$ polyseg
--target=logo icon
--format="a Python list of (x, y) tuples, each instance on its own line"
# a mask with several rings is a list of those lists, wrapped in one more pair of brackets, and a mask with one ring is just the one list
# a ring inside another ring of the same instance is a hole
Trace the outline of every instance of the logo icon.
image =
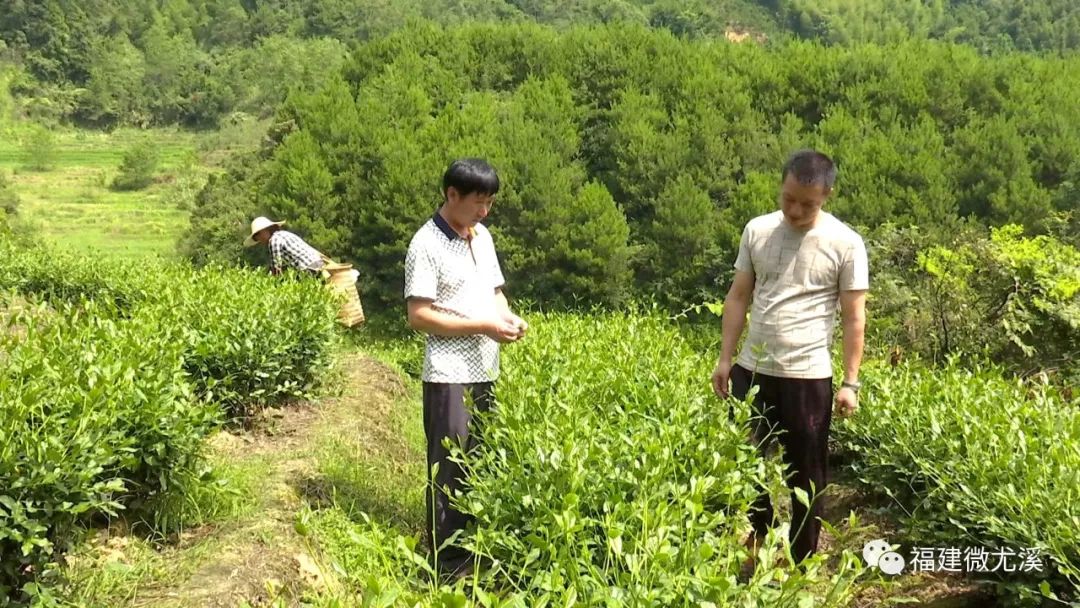
[(902, 572), (906, 564), (905, 559), (898, 553), (892, 550), (891, 545), (883, 539), (876, 539), (868, 542), (864, 545), (862, 553), (864, 559), (869, 567), (880, 569), (883, 573), (891, 575), (896, 575)]

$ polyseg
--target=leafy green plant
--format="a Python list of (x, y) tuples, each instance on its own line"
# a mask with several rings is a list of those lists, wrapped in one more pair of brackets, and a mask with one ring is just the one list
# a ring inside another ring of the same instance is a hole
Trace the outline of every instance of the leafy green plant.
[(27, 581), (49, 582), (55, 557), (65, 550), (74, 536), (75, 525), (97, 516), (117, 514), (123, 508), (142, 514), (147, 500), (184, 489), (177, 483), (199, 466), (204, 438), (221, 415), (213, 406), (197, 400), (183, 368), (183, 345), (169, 339), (152, 322), (118, 321), (97, 313), (98, 306), (90, 300), (75, 304), (58, 303), (54, 314), (23, 312), (11, 318), (20, 331), (3, 333), (4, 368), (0, 381), (0, 488), (0, 597), (17, 599), (35, 587), (21, 587)]
[(0, 287), (51, 302), (73, 302), (82, 299), (94, 300), (99, 306), (99, 312), (104, 314), (104, 306), (107, 302), (115, 312), (128, 313), (151, 292), (156, 291), (148, 287), (156, 275), (144, 271), (145, 265), (119, 260), (104, 260), (97, 256), (79, 255), (62, 251), (17, 247), (5, 241), (0, 241), (0, 248), (5, 254), (0, 266)]
[(160, 162), (160, 152), (153, 142), (145, 141), (134, 146), (125, 153), (117, 175), (112, 182), (111, 186), (113, 190), (122, 191), (141, 190), (152, 184)]
[(1074, 384), (1080, 376), (1067, 364), (1080, 356), (1080, 250), (1049, 235), (1025, 236), (1019, 226), (1009, 225), (987, 231), (968, 225), (940, 235), (934, 231), (885, 227), (876, 231), (870, 250), (876, 279), (870, 297), (872, 343), (901, 348), (931, 360), (942, 362), (951, 355), (976, 361), (988, 358), (1023, 376), (1042, 371), (1054, 375), (1062, 385)]
[(194, 151), (189, 151), (183, 158), (180, 165), (175, 172), (175, 179), (161, 195), (161, 200), (166, 205), (184, 211), (191, 211), (194, 206), (196, 196), (206, 183), (206, 178), (198, 169), (199, 158)]
[(0, 335), (0, 403), (0, 508), (0, 597), (44, 599), (55, 580), (55, 561), (71, 543), (80, 524), (127, 509), (133, 521), (148, 524), (153, 531), (167, 531), (179, 524), (176, 505), (204, 479), (201, 453), (206, 435), (228, 417), (244, 417), (253, 409), (305, 396), (316, 386), (329, 362), (335, 334), (335, 301), (321, 282), (276, 278), (249, 270), (217, 267), (198, 271), (184, 264), (122, 262), (1, 244), (0, 287), (21, 293), (28, 304), (7, 317), (12, 327)]
[(977, 365), (965, 370), (954, 359), (941, 369), (931, 370), (918, 363), (891, 366), (873, 365), (866, 369), (863, 412), (839, 424), (835, 433), (844, 447), (858, 455), (851, 466), (867, 487), (895, 498), (906, 534), (928, 546), (935, 542), (950, 546), (964, 545), (1034, 549), (1047, 557), (1042, 574), (1017, 575), (1016, 581), (1036, 590), (1041, 581), (1052, 580), (1063, 590), (1080, 583), (1080, 511), (1074, 495), (1080, 484), (1080, 405), (1050, 385), (1032, 386), (1004, 378), (998, 368)]
[(26, 166), (32, 170), (39, 171), (47, 171), (54, 166), (56, 158), (56, 138), (50, 129), (42, 125), (34, 124), (26, 134), (22, 146)]
[(473, 427), (484, 438), (479, 451), (456, 455), (466, 464), (469, 493), (456, 499), (459, 505), (476, 517), (475, 527), (455, 541), (481, 555), (479, 573), (453, 584), (435, 583), (418, 537), (385, 526), (380, 518), (337, 508), (305, 513), (298, 524), (326, 549), (348, 590), (374, 605), (475, 606), (655, 605), (674, 606), (845, 606), (863, 569), (860, 560), (850, 552), (811, 558), (802, 571), (776, 562), (787, 553), (782, 529), (772, 533), (760, 555), (758, 570), (745, 581), (737, 577), (747, 553), (743, 543), (749, 530), (747, 512), (761, 485), (783, 488), (781, 465), (776, 459), (763, 460), (746, 440), (749, 408), (738, 403), (732, 412), (713, 396), (707, 382), (710, 363), (657, 311), (628, 313), (529, 315), (530, 334), (524, 341), (505, 347), (496, 407)]
[[(775, 486), (783, 475), (776, 461), (763, 461), (746, 439), (750, 413), (746, 404), (729, 405), (718, 402), (708, 386), (709, 363), (682, 338), (677, 328), (651, 313), (535, 316), (529, 338), (506, 349), (504, 373), (497, 387), (497, 407), (481, 421), (482, 450), (466, 456), (470, 491), (459, 503), (477, 518), (476, 532), (464, 542), (494, 564), (495, 576), (527, 596), (562, 603), (696, 605), (701, 604), (842, 605), (860, 568), (849, 552), (830, 576), (823, 573), (821, 555), (807, 562), (805, 571), (776, 570), (768, 556), (746, 585), (732, 583), (746, 554), (742, 544), (748, 530), (746, 516), (760, 486)], [(766, 552), (770, 557), (787, 550), (774, 544)]]
[(271, 278), (264, 272), (218, 266), (197, 270), (188, 265), (162, 262), (112, 260), (42, 249), (10, 248), (0, 264), (0, 286), (52, 302), (69, 302), (92, 298), (98, 305), (99, 313), (128, 318), (150, 319), (159, 324), (161, 333), (186, 345), (184, 364), (200, 397), (221, 405), (230, 417), (242, 418), (253, 409), (306, 396), (314, 389), (323, 370), (328, 366), (335, 337), (335, 300), (320, 281)]
[(173, 272), (171, 278), (185, 281), (185, 289), (158, 293), (152, 302), (140, 310), (140, 314), (159, 321), (186, 346), (185, 366), (202, 398), (220, 404), (231, 418), (245, 418), (252, 410), (309, 395), (329, 365), (335, 331), (335, 302), (320, 280), (280, 280), (258, 271), (212, 267), (197, 271), (187, 268)]

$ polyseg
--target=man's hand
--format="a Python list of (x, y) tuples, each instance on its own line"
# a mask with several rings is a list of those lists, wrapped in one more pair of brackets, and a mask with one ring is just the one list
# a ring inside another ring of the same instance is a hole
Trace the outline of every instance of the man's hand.
[(835, 397), (835, 404), (834, 413), (840, 417), (847, 417), (853, 415), (858, 409), (858, 404), (857, 395), (853, 389), (846, 387), (842, 387), (837, 393)]
[(489, 321), (485, 327), (484, 334), (496, 341), (500, 343), (509, 343), (514, 342), (521, 338), (524, 334), (519, 325), (515, 321), (500, 317)]
[[(508, 323), (514, 327), (515, 339), (510, 341), (514, 341), (523, 337), (528, 329), (528, 323), (515, 314), (510, 310), (509, 303), (501, 288), (495, 290), (495, 296), (497, 315), (496, 313), (497, 322), (504, 324)], [(507, 341), (490, 334), (486, 334), (494, 339), (501, 342)]]
[(714, 369), (711, 380), (714, 391), (720, 398), (727, 398), (729, 394), (729, 382), (732, 365), (731, 361), (726, 361), (720, 360)]
[(529, 327), (527, 322), (523, 319), (510, 311), (507, 311), (501, 315), (502, 320), (506, 321), (514, 325), (518, 330), (518, 339), (524, 337)]

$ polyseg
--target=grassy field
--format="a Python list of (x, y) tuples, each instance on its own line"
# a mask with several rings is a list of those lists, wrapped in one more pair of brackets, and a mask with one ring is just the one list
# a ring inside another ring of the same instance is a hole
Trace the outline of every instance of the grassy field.
[[(32, 132), (29, 128), (16, 127), (0, 132), (0, 170), (10, 178), (20, 199), (20, 213), (46, 242), (80, 251), (96, 250), (105, 254), (129, 257), (174, 256), (178, 237), (187, 225), (188, 211), (185, 207), (216, 163), (254, 129), (230, 130), (201, 134), (174, 130), (118, 130), (111, 133), (79, 130), (53, 130), (54, 152), (49, 170), (32, 170), (25, 147)], [(159, 150), (160, 164), (153, 184), (144, 190), (125, 192), (113, 191), (109, 186), (118, 173), (124, 154), (135, 145), (145, 141), (153, 142)]]

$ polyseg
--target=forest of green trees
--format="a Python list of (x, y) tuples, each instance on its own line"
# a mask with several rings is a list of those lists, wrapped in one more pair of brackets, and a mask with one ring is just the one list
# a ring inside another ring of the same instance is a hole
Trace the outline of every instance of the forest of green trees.
[[(500, 171), (505, 185), (490, 221), (515, 295), (555, 307), (612, 306), (647, 298), (675, 312), (722, 297), (743, 223), (774, 206), (779, 165), (794, 147), (815, 146), (831, 154), (841, 166), (838, 189), (828, 209), (866, 233), (888, 307), (892, 339), (938, 357), (993, 333), (1021, 368), (1039, 343), (1058, 356), (1076, 351), (1080, 282), (1074, 266), (1080, 190), (1080, 57), (1074, 54), (1077, 10), (1063, 0), (1045, 2), (953, 0), (725, 0), (593, 0), (569, 3), (550, 0), (318, 1), (192, 0), (16, 1), (0, 17), (0, 82), (8, 85), (8, 113), (47, 124), (61, 122), (100, 127), (170, 124), (208, 128), (243, 114), (272, 119), (261, 154), (236, 159), (200, 193), (181, 250), (194, 261), (258, 262), (236, 237), (253, 214), (284, 217), (322, 249), (359, 264), (365, 298), (375, 311), (399, 306), (404, 248), (412, 231), (438, 205), (437, 179), (451, 157), (486, 155)], [(957, 287), (953, 271), (933, 274), (933, 261), (997, 260)], [(1021, 280), (1033, 300), (1017, 310)], [(980, 319), (968, 314), (976, 300), (985, 311)], [(989, 229), (1008, 225), (1008, 229), (992, 240)], [(927, 290), (940, 296), (927, 307)]]
[(548, 0), (316, 0), (307, 3), (284, 0), (10, 0), (0, 16), (0, 71), (12, 71), (9, 86), (29, 114), (40, 119), (71, 121), (93, 126), (173, 124), (210, 128), (235, 111), (263, 115), (283, 99), (289, 89), (318, 86), (343, 63), (350, 47), (421, 19), (451, 25), (465, 21), (534, 22), (556, 26), (620, 23), (663, 28), (681, 36), (717, 38), (728, 34), (752, 34), (756, 40), (777, 44), (796, 36), (830, 43), (893, 42), (908, 38), (931, 38), (970, 44), (980, 52), (999, 53), (1014, 49), (1064, 54), (1080, 45), (1080, 11), (1071, 0), (1048, 0), (1044, 2), (967, 0), (594, 0), (571, 2)]

